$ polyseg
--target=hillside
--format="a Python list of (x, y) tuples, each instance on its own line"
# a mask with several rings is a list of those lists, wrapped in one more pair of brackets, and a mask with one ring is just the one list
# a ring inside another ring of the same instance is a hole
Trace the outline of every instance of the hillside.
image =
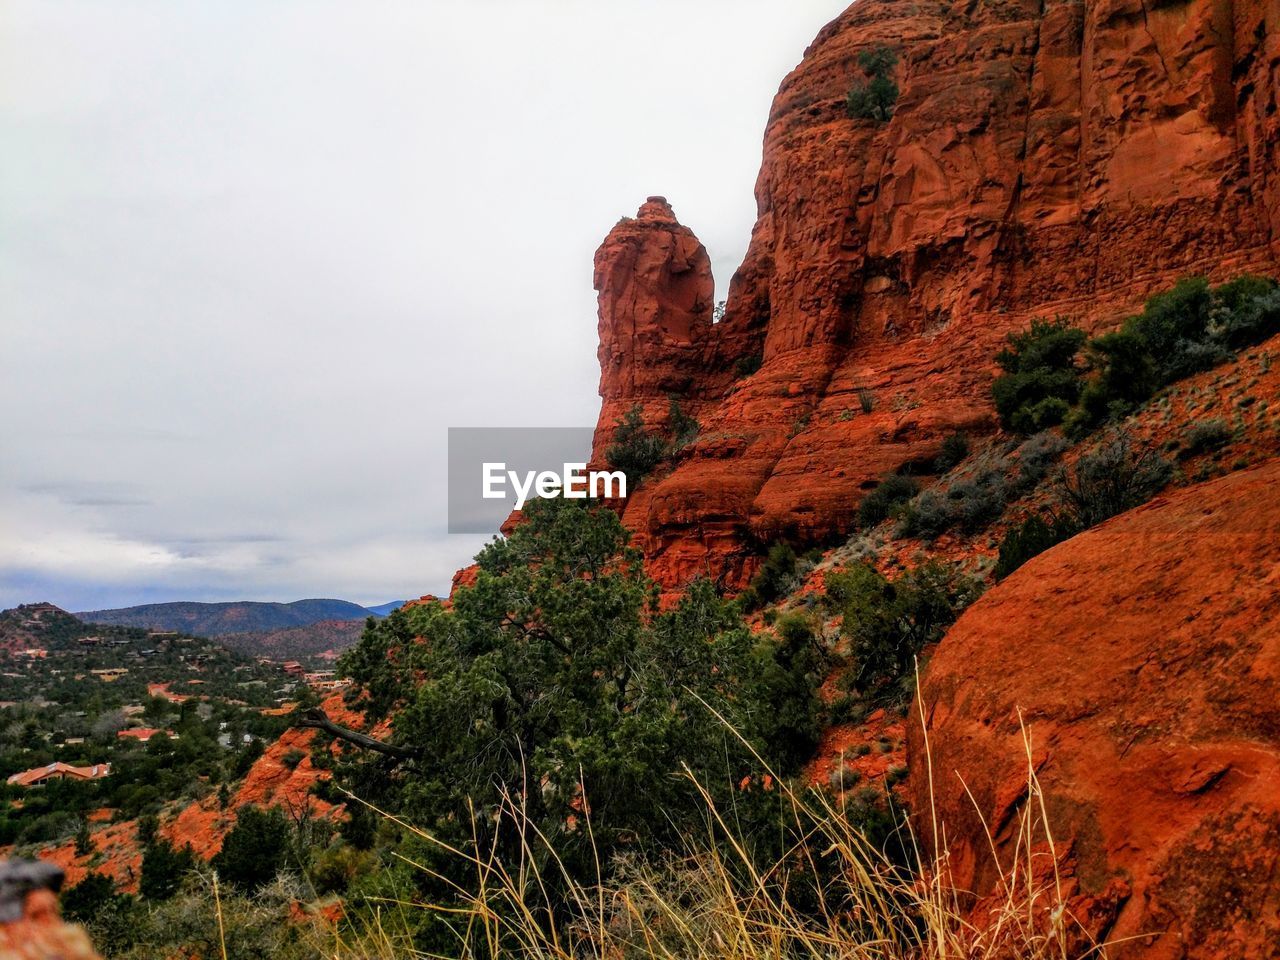
[[(175, 702), (212, 695), (232, 697), (260, 707), (272, 706), (278, 696), (274, 689), (287, 679), (277, 666), (257, 662), (253, 657), (232, 651), (220, 642), (179, 633), (159, 637), (145, 628), (87, 623), (47, 602), (0, 611), (0, 656), (5, 662), (0, 677), (0, 701), (16, 706), (41, 699), (56, 707), (92, 698), (96, 709), (104, 709), (104, 703), (117, 705), (145, 703), (150, 697), (173, 697)], [(72, 721), (63, 718), (64, 725), (79, 731), (90, 723), (83, 718)]]
[(5, 652), (0, 684), (0, 779), (56, 764), (111, 770), (105, 779), (35, 788), (0, 783), (0, 845), (18, 845), (27, 854), (73, 835), (89, 816), (132, 818), (165, 804), (207, 795), (210, 780), (249, 765), (288, 723), (277, 714), (277, 702), (300, 685), (278, 667), (239, 655), (213, 641), (181, 635), (156, 636), (141, 628), (87, 624), (49, 604), (30, 604), (0, 613)]
[(12, 609), (0, 611), (0, 652), (12, 657), (27, 649), (46, 648), (66, 649), (77, 639), (84, 634), (83, 625), (77, 618), (50, 603), (24, 604)]
[(151, 604), (109, 610), (87, 611), (75, 615), (86, 622), (149, 628), (153, 630), (174, 630), (201, 636), (213, 637), (234, 633), (258, 632), (305, 626), (322, 621), (361, 620), (377, 614), (354, 603), (330, 599), (310, 599), (286, 603), (254, 602), (249, 601), (216, 603), (180, 602)]
[(355, 644), (359, 639), (365, 625), (365, 620), (326, 620), (305, 625), (274, 630), (223, 634), (217, 637), (218, 642), (230, 649), (248, 655), (265, 657), (278, 661), (292, 660), (331, 659), (337, 654)]

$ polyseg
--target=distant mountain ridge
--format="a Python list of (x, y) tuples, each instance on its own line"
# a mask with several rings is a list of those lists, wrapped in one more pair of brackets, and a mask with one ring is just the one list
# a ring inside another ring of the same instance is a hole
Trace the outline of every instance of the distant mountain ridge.
[(246, 601), (213, 603), (191, 602), (176, 602), (149, 604), (123, 608), (81, 612), (74, 615), (85, 622), (113, 625), (141, 627), (156, 630), (171, 630), (208, 637), (304, 627), (323, 621), (357, 621), (372, 616), (385, 616), (384, 609), (400, 605), (396, 602), (371, 609), (347, 601), (332, 599), (307, 599), (288, 603)]

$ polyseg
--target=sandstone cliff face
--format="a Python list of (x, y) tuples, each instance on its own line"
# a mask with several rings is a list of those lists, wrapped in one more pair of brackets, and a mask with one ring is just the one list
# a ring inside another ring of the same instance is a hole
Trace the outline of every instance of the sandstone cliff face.
[[(909, 738), (914, 809), (935, 812), (945, 826), (958, 886), (986, 896), (995, 884), (985, 826), (1006, 863), (1015, 843), (1017, 811), (1028, 802), (1023, 723), (1030, 732), (1034, 767), (1045, 796), (1059, 870), (1073, 910), (1101, 939), (1128, 940), (1109, 955), (1142, 958), (1275, 956), (1280, 937), (1280, 664), (1280, 460), (1176, 492), (1092, 530), (1037, 557), (975, 604), (948, 633), (929, 664), (921, 693), (927, 716), (933, 795), (919, 722)], [(928, 814), (916, 826), (928, 835)]]
[[(902, 463), (927, 459), (955, 428), (979, 431), (992, 426), (988, 389), (1001, 339), (1036, 315), (1066, 314), (1093, 328), (1113, 324), (1148, 295), (1193, 272), (1224, 278), (1248, 270), (1277, 273), (1280, 208), (1277, 168), (1280, 6), (1272, 0), (1190, 0), (1186, 2), (1015, 0), (978, 4), (861, 0), (821, 32), (773, 102), (756, 193), (760, 213), (746, 259), (730, 281), (724, 319), (712, 323), (713, 287), (705, 250), (659, 197), (614, 228), (597, 254), (603, 401), (595, 451), (599, 457), (620, 414), (640, 403), (649, 422), (662, 423), (670, 395), (701, 421), (702, 435), (665, 474), (650, 478), (624, 513), (659, 580), (670, 587), (704, 574), (738, 586), (748, 576), (760, 545), (778, 537), (817, 542), (846, 530), (861, 493)], [(860, 73), (858, 54), (882, 43), (899, 53), (897, 113), (884, 125), (845, 116), (844, 96)], [(754, 374), (739, 377), (734, 365), (757, 355), (764, 362)]]

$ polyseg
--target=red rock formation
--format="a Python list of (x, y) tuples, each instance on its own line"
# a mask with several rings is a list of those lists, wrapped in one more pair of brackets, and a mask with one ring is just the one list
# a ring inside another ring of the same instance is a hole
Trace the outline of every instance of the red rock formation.
[(92, 872), (105, 875), (112, 879), (120, 889), (129, 892), (136, 892), (141, 872), (141, 852), (137, 839), (137, 821), (130, 820), (117, 823), (109, 823), (91, 832), (92, 853), (85, 857), (76, 853), (74, 841), (69, 840), (59, 845), (39, 851), (36, 855), (41, 859), (55, 864), (64, 870), (66, 887), (74, 886)]
[[(900, 464), (930, 456), (949, 431), (990, 427), (989, 382), (1002, 337), (1034, 316), (1066, 313), (1095, 328), (1113, 323), (1149, 294), (1192, 272), (1223, 278), (1249, 269), (1276, 273), (1280, 201), (1275, 168), (1280, 45), (1275, 6), (1259, 0), (1189, 0), (1185, 2), (1017, 0), (971, 5), (900, 0), (861, 0), (821, 32), (779, 91), (770, 116), (757, 192), (759, 217), (747, 257), (730, 282), (724, 321), (711, 324), (712, 283), (703, 247), (657, 198), (615, 227), (597, 253), (603, 404), (595, 448), (599, 457), (619, 416), (638, 402), (650, 423), (662, 423), (671, 394), (702, 422), (702, 436), (667, 473), (650, 478), (624, 511), (657, 577), (670, 587), (702, 572), (738, 584), (749, 574), (760, 544), (781, 536), (816, 542), (847, 529), (861, 492)], [(897, 113), (886, 125), (846, 117), (843, 99), (860, 71), (858, 54), (881, 43), (899, 52)], [(757, 354), (764, 360), (759, 372), (738, 378), (734, 363)]]
[[(326, 802), (312, 794), (312, 788), (330, 774), (312, 764), (310, 752), (317, 730), (293, 727), (270, 745), (252, 767), (224, 810), (215, 795), (186, 805), (171, 816), (172, 812), (161, 817), (160, 834), (179, 847), (189, 846), (201, 859), (209, 860), (221, 850), (222, 842), (236, 823), (236, 812), (241, 806), (280, 807), (292, 816), (309, 809), (311, 817), (332, 819), (341, 816), (344, 808)], [(136, 819), (101, 825), (91, 833), (92, 852), (84, 856), (77, 853), (72, 839), (37, 852), (38, 858), (57, 864), (66, 873), (66, 887), (74, 886), (92, 871), (110, 877), (121, 891), (136, 893), (141, 877), (141, 850)], [(341, 694), (332, 694), (320, 705), (337, 723), (359, 728), (364, 719), (345, 705)], [(91, 823), (100, 823), (110, 811), (101, 811), (89, 817)], [(305, 754), (295, 764), (294, 752)]]
[(59, 915), (57, 895), (48, 890), (35, 890), (26, 895), (22, 917), (17, 922), (0, 924), (0, 960), (102, 960), (91, 944), (84, 930), (80, 926), (63, 923)]
[[(665, 413), (668, 394), (685, 395), (702, 374), (702, 348), (712, 330), (713, 286), (710, 261), (705, 249), (689, 229), (680, 225), (664, 197), (650, 197), (634, 219), (624, 218), (615, 227), (595, 255), (594, 285), (599, 294), (601, 394), (617, 403), (656, 401), (656, 412)], [(615, 405), (613, 420), (627, 409)]]
[[(977, 602), (948, 633), (928, 666), (922, 690), (932, 759), (933, 808), (946, 827), (958, 884), (983, 896), (995, 881), (980, 809), (1004, 857), (1012, 850), (1015, 814), (1027, 800), (1027, 765), (1018, 712), (1031, 732), (1035, 762), (1073, 910), (1090, 919), (1094, 934), (1114, 940), (1137, 937), (1109, 954), (1113, 957), (1274, 957), (1280, 933), (1280, 670), (1280, 460), (1179, 491), (1098, 527), (1036, 558)], [(931, 809), (923, 743), (918, 722), (909, 742), (915, 809)], [(930, 839), (927, 815), (916, 826)]]
[[(313, 766), (310, 753), (317, 730), (292, 727), (268, 746), (262, 756), (255, 761), (226, 808), (220, 808), (216, 795), (186, 806), (170, 821), (163, 823), (160, 832), (178, 846), (190, 846), (199, 857), (207, 860), (219, 853), (226, 836), (235, 825), (237, 809), (247, 805), (268, 809), (277, 806), (293, 817), (309, 810), (312, 818), (331, 818), (341, 815), (342, 808), (326, 802), (312, 794), (312, 788), (330, 774)], [(358, 724), (359, 718), (344, 706), (340, 695), (333, 695), (321, 705), (332, 718), (341, 723)]]

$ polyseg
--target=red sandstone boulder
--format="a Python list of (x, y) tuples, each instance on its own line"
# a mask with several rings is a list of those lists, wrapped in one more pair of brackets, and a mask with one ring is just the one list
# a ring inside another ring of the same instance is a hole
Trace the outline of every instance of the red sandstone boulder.
[[(1131, 939), (1109, 955), (1142, 958), (1262, 958), (1280, 955), (1280, 460), (1182, 490), (1080, 535), (1033, 560), (975, 604), (947, 634), (926, 670), (923, 687), (937, 818), (945, 825), (957, 883), (985, 897), (997, 882), (978, 810), (982, 811), (1003, 857), (1011, 854), (1018, 810), (1026, 801), (1027, 761), (1018, 714), (1032, 735), (1033, 754), (1072, 907), (1101, 939)], [(909, 743), (918, 831), (929, 834), (929, 780), (918, 722)]]
[(22, 919), (12, 923), (0, 923), (0, 960), (103, 960), (93, 948), (84, 929), (77, 925), (66, 924), (61, 921), (56, 894), (46, 890), (38, 890), (27, 894)]

